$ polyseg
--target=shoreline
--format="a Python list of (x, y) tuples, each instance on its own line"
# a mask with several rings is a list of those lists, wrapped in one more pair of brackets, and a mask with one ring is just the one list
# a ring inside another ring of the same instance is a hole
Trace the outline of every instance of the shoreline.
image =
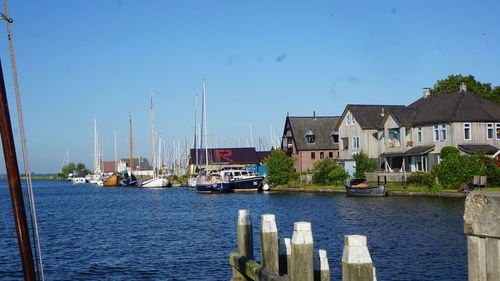
[[(392, 190), (387, 190), (389, 196), (397, 196), (420, 197), (424, 197), (447, 198), (466, 198), (466, 193), (454, 192), (441, 191), (439, 192), (433, 193), (422, 191), (414, 191)], [(333, 193), (344, 194), (346, 193), (345, 189), (320, 188), (313, 188), (315, 189), (310, 188), (292, 187), (281, 187), (279, 188), (271, 188), (270, 191), (285, 192), (292, 192), (315, 193)]]

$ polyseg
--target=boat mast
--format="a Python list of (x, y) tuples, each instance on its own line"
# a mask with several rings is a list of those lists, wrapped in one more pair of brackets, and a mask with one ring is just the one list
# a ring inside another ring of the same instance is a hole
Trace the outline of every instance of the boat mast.
[(114, 168), (116, 172), (118, 170), (117, 165), (117, 153), (116, 138), (117, 140), (116, 133), (116, 129), (114, 132), (114, 159), (115, 165), (114, 165), (115, 167)]
[(133, 156), (132, 147), (132, 114), (133, 113), (129, 112), (129, 131), (130, 145), (129, 149), (130, 153), (129, 159), (130, 167), (130, 176), (132, 176), (133, 168), (133, 161), (132, 154)]
[(151, 115), (151, 125), (152, 143), (152, 163), (153, 173), (153, 177), (156, 177), (155, 160), (155, 140), (154, 121), (154, 117), (153, 98), (153, 93), (151, 89), (151, 109), (150, 107)]
[(197, 142), (198, 124), (197, 120), (198, 102), (198, 96), (196, 93), (195, 98), (195, 112), (194, 119), (195, 123), (194, 138), (194, 146), (193, 146), (195, 150), (195, 173), (198, 169), (199, 161), (199, 158), (197, 152)]
[(205, 150), (206, 158), (205, 156), (206, 169), (208, 169), (208, 140), (207, 123), (207, 119), (206, 100), (206, 89), (205, 80), (204, 78), (202, 82), (203, 98), (203, 106), (206, 108), (202, 109), (204, 111), (204, 115), (203, 117), (205, 121), (204, 120), (204, 125), (205, 143)]
[(98, 173), (98, 140), (96, 122), (96, 118), (94, 118), (94, 171), (93, 169), (94, 175)]
[(0, 130), (2, 142), (9, 187), (17, 236), (24, 276), (24, 280), (36, 280), (36, 277), (29, 235), (22, 189), (21, 185), (19, 172), (11, 124), (2, 69), (0, 64)]

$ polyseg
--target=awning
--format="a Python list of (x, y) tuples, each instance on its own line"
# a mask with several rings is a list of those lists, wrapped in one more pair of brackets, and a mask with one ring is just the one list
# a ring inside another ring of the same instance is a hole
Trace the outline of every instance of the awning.
[(404, 157), (415, 156), (419, 156), (427, 154), (433, 150), (435, 146), (433, 145), (425, 145), (423, 146), (416, 146), (406, 151), (396, 152), (391, 152), (383, 153), (382, 152), (381, 157), (389, 158), (394, 157)]
[(499, 150), (497, 147), (487, 144), (464, 144), (462, 145), (458, 145), (458, 148), (462, 151), (468, 154), (481, 153), (488, 154), (494, 154)]

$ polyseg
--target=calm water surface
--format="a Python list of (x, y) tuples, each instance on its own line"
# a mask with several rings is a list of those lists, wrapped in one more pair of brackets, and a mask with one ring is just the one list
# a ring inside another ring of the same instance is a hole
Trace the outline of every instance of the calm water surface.
[[(279, 193), (206, 195), (187, 188), (149, 189), (99, 187), (88, 184), (76, 185), (53, 181), (34, 181), (46, 280), (230, 280), (231, 271), (228, 261), (228, 252), (237, 250), (236, 222), (238, 209), (249, 209), (254, 223), (255, 253), (258, 257), (258, 228), (261, 214), (272, 213), (276, 215), (280, 238), (292, 236), (294, 221), (308, 221), (312, 223), (315, 249), (327, 249), (333, 280), (341, 280), (341, 259), (344, 234), (360, 234), (368, 236), (368, 246), (378, 273), (378, 280), (467, 280), (466, 238), (463, 234), (463, 199), (414, 198), (398, 197), (376, 198), (350, 198), (343, 195)], [(3, 179), (0, 183), (0, 280), (22, 280), (19, 266), (18, 251), (7, 183)]]

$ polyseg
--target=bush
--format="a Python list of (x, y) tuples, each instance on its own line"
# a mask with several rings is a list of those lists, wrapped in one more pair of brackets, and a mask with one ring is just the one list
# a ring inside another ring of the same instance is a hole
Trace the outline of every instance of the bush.
[(268, 179), (271, 183), (276, 184), (285, 184), (294, 176), (293, 165), (293, 158), (287, 156), (283, 150), (279, 149), (271, 150), (271, 155), (264, 159), (268, 172)]
[(317, 184), (321, 184), (325, 185), (329, 183), (329, 173), (334, 169), (338, 166), (337, 165), (335, 161), (330, 159), (331, 158), (325, 158), (321, 160), (314, 163), (313, 174), (313, 182)]
[(342, 167), (338, 166), (337, 167), (330, 171), (328, 175), (329, 182), (333, 182), (336, 186), (338, 182), (339, 181), (344, 182), (348, 177), (349, 176), (348, 172)]
[(424, 186), (431, 187), (433, 186), (435, 182), (434, 177), (431, 173), (420, 172), (416, 172), (407, 177), (407, 183), (409, 184), (413, 184), (419, 186)]
[(440, 155), (442, 159), (446, 159), (444, 158), (459, 156), (460, 154), (458, 148), (449, 146), (446, 146), (441, 149)]
[(357, 153), (359, 154), (354, 154), (353, 157), (355, 161), (355, 172), (354, 176), (357, 178), (365, 178), (365, 173), (368, 172), (374, 172), (378, 165), (377, 161), (373, 159), (369, 159), (367, 155), (363, 153)]

